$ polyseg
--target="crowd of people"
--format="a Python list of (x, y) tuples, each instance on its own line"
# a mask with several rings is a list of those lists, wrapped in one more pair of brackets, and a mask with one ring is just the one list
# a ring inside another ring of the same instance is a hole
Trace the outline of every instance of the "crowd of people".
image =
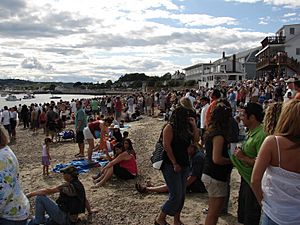
[[(45, 104), (22, 105), (9, 109), (5, 106), (1, 112), (0, 173), (0, 224), (27, 224), (30, 206), (27, 198), (36, 196), (35, 217), (29, 221), (30, 225), (54, 222), (63, 225), (67, 225), (76, 222), (78, 215), (86, 210), (91, 214), (93, 211), (85, 194), (84, 185), (79, 181), (77, 167), (70, 166), (61, 170), (65, 183), (59, 186), (31, 192), (25, 195), (21, 189), (18, 174), (18, 162), (13, 152), (8, 145), (10, 139), (17, 141), (16, 126), (22, 122), (25, 130), (30, 128), (35, 136), (41, 128), (46, 136), (42, 149), (43, 174), (49, 175), (50, 143), (56, 140), (58, 133), (66, 128), (67, 122), (73, 123), (79, 151), (74, 157), (85, 158), (85, 143), (88, 144), (87, 159), (90, 164), (94, 163), (92, 156), (94, 151), (101, 151), (108, 162), (93, 178), (95, 189), (104, 186), (113, 175), (125, 180), (137, 178), (138, 172), (137, 164), (138, 158), (127, 132), (120, 131), (124, 123), (140, 119), (142, 114), (155, 117), (155, 113), (166, 121), (166, 125), (162, 128), (161, 139), (164, 149), (163, 164), (160, 168), (166, 184), (158, 186), (137, 183), (136, 188), (140, 193), (155, 192), (169, 192), (168, 198), (162, 206), (153, 224), (160, 225), (167, 225), (167, 216), (174, 217), (174, 225), (184, 224), (180, 216), (184, 205), (186, 192), (208, 193), (208, 209), (203, 211), (206, 213), (205, 225), (216, 225), (220, 214), (227, 214), (230, 197), (231, 169), (236, 168), (241, 177), (237, 215), (238, 222), (245, 225), (267, 224), (290, 225), (300, 225), (300, 217), (296, 210), (300, 207), (300, 189), (298, 179), (300, 175), (299, 161), (300, 157), (299, 145), (300, 139), (300, 81), (295, 78), (283, 79), (275, 79), (244, 81), (231, 86), (223, 86), (212, 88), (202, 87), (198, 89), (152, 91), (147, 93), (140, 93), (124, 96), (106, 97)], [(55, 202), (45, 196), (59, 192), (59, 199)]]

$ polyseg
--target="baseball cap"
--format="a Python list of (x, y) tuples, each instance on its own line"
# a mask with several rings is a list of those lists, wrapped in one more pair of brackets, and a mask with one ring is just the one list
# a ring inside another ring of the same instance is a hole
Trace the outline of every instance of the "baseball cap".
[(60, 170), (60, 172), (65, 174), (69, 174), (73, 176), (78, 176), (78, 171), (76, 167), (72, 165), (70, 165)]

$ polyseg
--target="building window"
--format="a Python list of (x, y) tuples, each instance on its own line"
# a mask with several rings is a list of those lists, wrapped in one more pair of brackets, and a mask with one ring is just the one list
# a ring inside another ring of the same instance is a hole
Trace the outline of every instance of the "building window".
[(300, 55), (300, 48), (296, 48), (296, 55)]
[(295, 28), (290, 28), (290, 34), (293, 35), (295, 34)]

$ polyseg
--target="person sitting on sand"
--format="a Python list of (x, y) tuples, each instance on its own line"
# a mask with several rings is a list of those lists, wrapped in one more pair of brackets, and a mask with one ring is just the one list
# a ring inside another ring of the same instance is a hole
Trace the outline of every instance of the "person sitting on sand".
[(130, 154), (132, 154), (136, 159), (136, 153), (133, 148), (131, 139), (127, 138), (126, 137), (123, 141), (123, 146), (124, 150), (128, 152)]
[[(86, 212), (85, 211), (87, 208), (89, 215), (96, 211), (91, 209), (89, 202), (86, 197), (85, 189), (83, 185), (78, 178), (78, 172), (76, 166), (71, 165), (63, 169), (61, 169), (61, 173), (63, 173), (63, 177), (66, 183), (53, 188), (46, 188), (36, 191), (28, 193), (27, 196), (29, 198), (36, 196), (35, 203), (36, 204), (35, 211), (35, 217), (29, 221), (28, 225), (48, 224), (52, 224), (67, 225), (75, 223), (78, 219), (78, 214)], [(59, 192), (59, 196), (56, 202), (47, 197), (47, 195), (54, 194)], [(47, 213), (49, 217), (45, 217), (45, 213)]]
[(122, 142), (123, 140), (123, 138), (120, 130), (120, 126), (118, 125), (114, 125), (113, 130), (112, 128), (112, 133), (113, 139), (114, 137), (117, 142)]
[(137, 164), (134, 156), (126, 151), (123, 147), (121, 143), (117, 143), (114, 147), (114, 150), (116, 155), (101, 171), (100, 177), (99, 177), (94, 180), (95, 186), (96, 187), (100, 187), (104, 185), (112, 176), (114, 174), (118, 177), (124, 180), (133, 179), (137, 176)]
[[(191, 145), (190, 145), (188, 149), (188, 153), (191, 159), (190, 174), (187, 179), (187, 187), (186, 189), (187, 193), (205, 193), (207, 192), (203, 183), (201, 180), (204, 162), (205, 156), (204, 152), (202, 150), (198, 150), (197, 145), (193, 144)], [(168, 192), (168, 188), (166, 184), (159, 186), (146, 185), (146, 186), (140, 184), (136, 184), (136, 189), (141, 193), (153, 192), (160, 193), (164, 193)]]
[[(92, 159), (92, 154), (95, 149), (94, 140), (100, 137), (100, 142), (99, 146), (100, 150), (103, 150), (107, 148), (106, 145), (106, 137), (108, 136), (109, 132), (109, 126), (110, 126), (112, 122), (112, 118), (108, 117), (109, 118), (104, 119), (104, 121), (100, 120), (92, 121), (94, 122), (89, 123), (87, 127), (84, 128), (83, 132), (85, 140), (87, 140), (89, 146), (88, 151), (88, 159), (91, 163)], [(76, 155), (76, 157), (80, 157), (82, 155)]]

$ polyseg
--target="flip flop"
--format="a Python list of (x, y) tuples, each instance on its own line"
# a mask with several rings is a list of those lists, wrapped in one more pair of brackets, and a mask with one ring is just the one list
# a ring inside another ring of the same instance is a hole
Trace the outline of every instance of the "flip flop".
[(74, 156), (77, 158), (83, 158), (85, 156), (83, 155), (82, 155), (79, 153)]

